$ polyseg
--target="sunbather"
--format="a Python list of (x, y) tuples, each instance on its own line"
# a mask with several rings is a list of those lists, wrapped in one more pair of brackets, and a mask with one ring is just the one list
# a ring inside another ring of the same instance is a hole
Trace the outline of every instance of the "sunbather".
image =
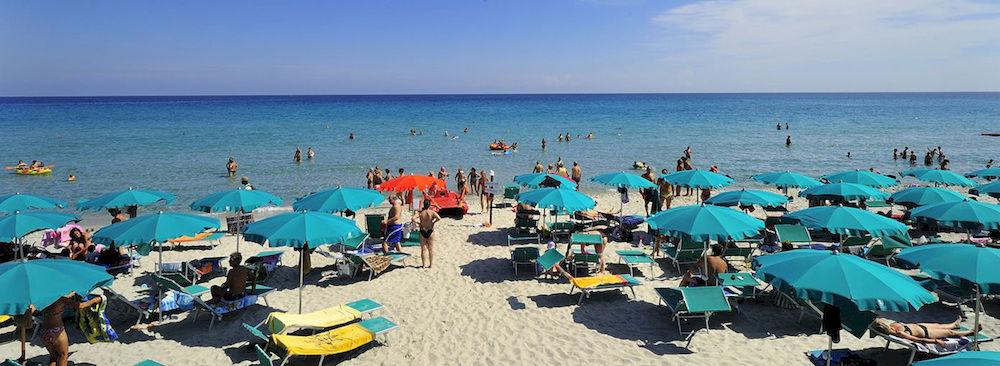
[(220, 286), (211, 286), (211, 294), (213, 300), (236, 300), (243, 296), (246, 289), (246, 284), (250, 277), (250, 270), (241, 265), (242, 257), (240, 253), (232, 253), (229, 258), (229, 263), (231, 267), (227, 274), (225, 282)]
[(972, 330), (959, 330), (960, 320), (957, 320), (951, 323), (908, 323), (898, 322), (882, 318), (874, 320), (873, 327), (878, 331), (915, 342), (934, 343), (941, 345), (945, 345), (945, 338), (952, 338), (969, 336), (975, 334), (980, 329)]
[(708, 273), (702, 273), (706, 278), (705, 283), (713, 286), (718, 284), (718, 273), (725, 273), (729, 271), (729, 265), (722, 257), (724, 250), (723, 246), (719, 244), (712, 244), (709, 255), (701, 258), (688, 269), (687, 273), (680, 283), (681, 287), (696, 284), (693, 274), (703, 272), (706, 266), (705, 264), (707, 260), (707, 264)]

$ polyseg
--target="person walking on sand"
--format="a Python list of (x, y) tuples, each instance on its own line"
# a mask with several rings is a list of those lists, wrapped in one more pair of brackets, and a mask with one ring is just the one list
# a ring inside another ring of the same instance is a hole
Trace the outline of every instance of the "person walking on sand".
[(661, 169), (661, 176), (658, 176), (656, 183), (658, 187), (660, 197), (659, 198), (660, 200), (661, 210), (666, 210), (671, 208), (672, 201), (673, 197), (673, 186), (662, 177), (670, 172), (666, 169)]
[(238, 167), (238, 163), (236, 161), (233, 157), (230, 157), (228, 162), (227, 163), (226, 168), (227, 166), (228, 176), (232, 178), (236, 176)]
[(456, 192), (461, 192), (462, 188), (466, 185), (466, 176), (464, 172), (461, 168), (459, 168), (455, 176), (456, 186)]
[(571, 179), (578, 184), (578, 188), (582, 180), (582, 170), (578, 163), (574, 160), (573, 165), (571, 172)]
[(315, 154), (315, 153), (312, 147), (308, 147), (307, 150), (307, 154), (306, 152), (307, 158), (308, 160), (312, 160), (314, 158)]
[(293, 161), (296, 163), (300, 163), (302, 159), (302, 153), (299, 147), (296, 147), (293, 157)]
[(423, 268), (432, 268), (433, 264), (433, 255), (434, 233), (435, 225), (441, 218), (438, 213), (430, 209), (432, 202), (424, 200), (422, 209), (418, 214), (413, 217), (418, 226), (420, 237), (421, 261)]
[(479, 194), (478, 186), (478, 182), (479, 176), (477, 171), (475, 167), (471, 167), (469, 172), (468, 177), (470, 192), (474, 194)]

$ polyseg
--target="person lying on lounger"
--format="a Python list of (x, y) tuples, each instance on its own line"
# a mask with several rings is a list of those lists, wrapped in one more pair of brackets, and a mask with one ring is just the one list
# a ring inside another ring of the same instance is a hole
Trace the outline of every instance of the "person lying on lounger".
[(969, 336), (974, 334), (980, 329), (974, 330), (959, 330), (960, 320), (957, 320), (951, 323), (907, 323), (897, 322), (889, 319), (879, 318), (874, 321), (873, 326), (878, 331), (891, 335), (916, 342), (929, 343), (936, 343), (940, 345), (945, 345), (945, 338), (952, 338)]

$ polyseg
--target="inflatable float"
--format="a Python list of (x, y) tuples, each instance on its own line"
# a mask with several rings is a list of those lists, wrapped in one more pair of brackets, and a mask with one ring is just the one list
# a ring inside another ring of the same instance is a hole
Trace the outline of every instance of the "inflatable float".
[(444, 216), (456, 217), (461, 218), (468, 212), (469, 207), (465, 200), (459, 197), (457, 193), (450, 191), (439, 191), (436, 195), (431, 197), (431, 201), (435, 204), (432, 207), (439, 215)]
[(510, 146), (505, 144), (498, 144), (494, 143), (489, 145), (489, 149), (492, 150), (506, 150), (510, 149)]
[(52, 173), (52, 167), (44, 167), (46, 168), (30, 169), (32, 168), (20, 169), (16, 169), (14, 174), (23, 175), (47, 175)]

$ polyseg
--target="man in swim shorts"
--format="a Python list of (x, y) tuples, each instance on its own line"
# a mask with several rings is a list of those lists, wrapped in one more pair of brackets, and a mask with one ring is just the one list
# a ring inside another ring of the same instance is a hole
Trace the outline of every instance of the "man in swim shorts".
[(400, 222), (402, 209), (400, 201), (396, 196), (390, 197), (390, 202), (392, 206), (389, 211), (388, 215), (383, 222), (383, 226), (385, 229), (386, 238), (385, 242), (386, 244), (383, 248), (383, 252), (387, 252), (391, 249), (395, 251), (401, 251), (402, 249), (400, 243), (402, 240), (402, 226)]
[(420, 236), (421, 260), (423, 268), (431, 268), (433, 264), (433, 233), (435, 224), (441, 219), (438, 213), (431, 209), (431, 201), (423, 201), (422, 210), (414, 217), (418, 225)]

